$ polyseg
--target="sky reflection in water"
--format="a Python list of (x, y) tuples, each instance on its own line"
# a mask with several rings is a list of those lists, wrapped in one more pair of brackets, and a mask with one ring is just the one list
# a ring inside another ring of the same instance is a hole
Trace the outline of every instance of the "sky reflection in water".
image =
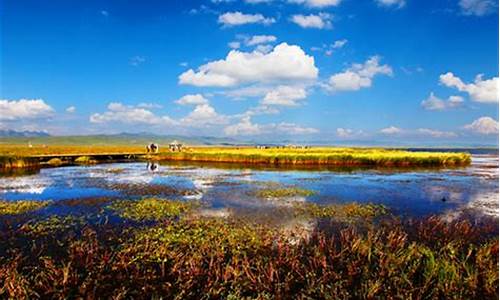
[[(214, 208), (251, 209), (264, 209), (268, 206), (287, 205), (287, 201), (311, 201), (319, 204), (357, 202), (381, 203), (387, 206), (396, 214), (406, 216), (424, 216), (430, 214), (456, 215), (458, 210), (465, 208), (486, 215), (498, 216), (498, 155), (474, 155), (472, 165), (466, 168), (455, 169), (399, 171), (377, 170), (357, 170), (340, 172), (330, 171), (268, 170), (241, 168), (219, 168), (211, 166), (169, 165), (157, 165), (155, 169), (145, 163), (109, 164), (90, 166), (78, 166), (42, 169), (39, 173), (25, 176), (7, 177), (0, 177), (0, 199), (11, 200), (29, 199), (56, 200), (96, 197), (135, 198), (111, 187), (117, 184), (139, 186), (147, 191), (149, 185), (169, 186), (195, 191), (189, 195), (173, 195), (168, 197), (174, 199), (200, 199)], [(281, 186), (293, 186), (315, 191), (315, 195), (307, 197), (296, 197), (282, 201), (266, 201), (257, 197), (254, 192), (256, 189), (268, 187), (270, 182), (277, 183)], [(144, 196), (144, 191), (137, 198)]]

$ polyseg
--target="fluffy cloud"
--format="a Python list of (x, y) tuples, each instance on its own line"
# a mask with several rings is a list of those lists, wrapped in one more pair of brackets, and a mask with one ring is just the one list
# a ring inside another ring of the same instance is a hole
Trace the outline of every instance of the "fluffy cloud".
[(492, 13), (496, 10), (497, 2), (493, 0), (460, 0), (459, 2), (459, 6), (463, 14), (466, 15), (483, 16)]
[(374, 0), (379, 4), (377, 5), (388, 7), (395, 7), (400, 8), (404, 7), (406, 3), (405, 0)]
[(188, 94), (175, 101), (175, 103), (182, 105), (195, 105), (208, 104), (208, 99), (206, 99), (203, 95), (199, 94)]
[(309, 80), (317, 78), (318, 74), (318, 70), (314, 63), (314, 57), (308, 55), (298, 46), (283, 43), (278, 45), (270, 53), (263, 53), (258, 51), (248, 52), (243, 52), (236, 50), (231, 50), (225, 59), (211, 62), (204, 65), (200, 66), (196, 72), (192, 68), (179, 76), (179, 83), (200, 86), (210, 86), (229, 87), (244, 83), (251, 83), (256, 82), (269, 83), (270, 81), (287, 80)]
[(295, 106), (299, 105), (299, 101), (306, 98), (307, 94), (305, 89), (301, 87), (285, 86), (278, 86), (277, 88), (272, 90), (267, 93), (261, 102), (261, 104), (266, 105), (291, 106)]
[(74, 106), (70, 106), (66, 108), (66, 112), (71, 113), (77, 112), (76, 111), (76, 107)]
[(0, 100), (0, 120), (7, 121), (12, 121), (26, 119), (32, 119), (48, 117), (52, 116), (54, 112), (53, 108), (48, 105), (41, 99), (21, 99), (19, 100)]
[(223, 14), (218, 17), (218, 22), (226, 26), (236, 26), (255, 23), (269, 25), (275, 22), (275, 18), (267, 18), (260, 14), (245, 14), (238, 11), (234, 12), (228, 12)]
[(215, 125), (219, 125), (226, 124), (228, 120), (226, 116), (218, 114), (213, 107), (208, 104), (200, 104), (195, 107), (194, 110), (185, 117), (180, 120), (180, 124), (183, 125), (193, 127), (205, 127)]
[(473, 83), (464, 83), (461, 79), (450, 72), (440, 75), (440, 82), (448, 87), (453, 87), (457, 89), (462, 92), (465, 92), (469, 94), (472, 100), (483, 103), (494, 103), (498, 102), (498, 89), (499, 79), (498, 77), (494, 77), (490, 79), (482, 80), (482, 74), (477, 75)]
[(245, 40), (245, 44), (248, 46), (252, 46), (260, 44), (269, 43), (275, 42), (277, 39), (275, 36), (271, 35), (255, 35)]
[(108, 123), (115, 122), (119, 123), (136, 124), (163, 125), (161, 124), (170, 125), (174, 125), (176, 122), (167, 116), (159, 117), (149, 110), (133, 106), (128, 106), (117, 102), (113, 102), (108, 105), (108, 111), (101, 114), (99, 113), (92, 114), (90, 117), (90, 123)]
[(361, 130), (355, 130), (347, 128), (337, 128), (336, 131), (336, 135), (339, 137), (344, 139), (353, 138), (357, 137), (357, 138), (361, 137), (366, 136), (365, 132), (364, 132)]
[(332, 17), (330, 14), (326, 13), (318, 13), (320, 14), (300, 15), (302, 14), (294, 15), (292, 16), (290, 20), (301, 27), (305, 28), (328, 29), (332, 27), (331, 21)]
[(303, 4), (309, 7), (320, 8), (332, 6), (336, 6), (340, 4), (341, 2), (341, 0), (289, 0), (288, 2), (292, 3)]
[(239, 123), (227, 126), (224, 130), (225, 134), (229, 136), (246, 136), (267, 134), (280, 133), (286, 135), (302, 135), (313, 134), (318, 132), (318, 130), (314, 128), (304, 127), (291, 123), (285, 123), (285, 122), (277, 124), (264, 124), (264, 125), (252, 123), (250, 116), (243, 116)]
[(224, 129), (224, 133), (229, 136), (234, 136), (253, 135), (257, 135), (261, 134), (261, 129), (259, 125), (255, 124), (252, 123), (251, 120), (250, 116), (246, 116), (241, 119), (239, 123), (228, 126)]
[(403, 130), (399, 128), (394, 126), (389, 126), (391, 127), (384, 128), (379, 131), (383, 134), (390, 135), (399, 134), (403, 132)]
[(474, 121), (470, 124), (464, 126), (465, 129), (470, 130), (477, 133), (486, 135), (493, 134), (498, 134), (499, 128), (499, 126), (498, 121), (494, 120), (493, 118), (484, 116), (485, 117), (481, 117)]
[(429, 136), (430, 136), (434, 138), (452, 138), (457, 136), (457, 134), (453, 132), (446, 131), (442, 131), (425, 128), (419, 128), (418, 130), (417, 128), (417, 133), (422, 135)]
[(348, 69), (343, 72), (332, 75), (329, 80), (329, 85), (327, 88), (334, 91), (355, 91), (360, 89), (369, 87), (372, 85), (372, 81), (375, 76), (379, 74), (390, 76), (392, 76), (392, 68), (388, 65), (379, 65), (380, 57), (378, 56), (373, 56), (364, 63), (362, 64), (354, 64)]
[(464, 101), (462, 97), (458, 96), (451, 96), (446, 100), (441, 99), (437, 97), (431, 92), (428, 98), (422, 101), (421, 104), (422, 107), (427, 110), (436, 110), (440, 111), (445, 110), (450, 108), (454, 108), (458, 107), (462, 105)]

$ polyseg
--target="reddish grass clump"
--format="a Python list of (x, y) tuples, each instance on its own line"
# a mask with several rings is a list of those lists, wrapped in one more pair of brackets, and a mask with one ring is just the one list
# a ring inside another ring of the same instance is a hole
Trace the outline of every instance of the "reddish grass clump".
[(350, 223), (336, 224), (332, 218), (330, 226), (316, 227), (310, 236), (297, 243), (290, 243), (277, 228), (265, 225), (258, 226), (238, 220), (166, 220), (155, 225), (136, 228), (118, 224), (78, 225), (70, 229), (66, 226), (38, 225), (37, 230), (57, 230), (57, 242), (46, 234), (38, 238), (24, 228), (8, 227), (12, 234), (1, 235), (0, 248), (0, 298), (31, 299), (41, 298), (62, 299), (74, 298), (97, 299), (149, 299), (154, 298), (175, 299), (363, 299), (386, 298), (409, 299), (498, 299), (498, 240), (491, 224), (474, 224), (468, 221), (444, 222), (437, 217), (413, 222), (388, 221), (359, 228)]

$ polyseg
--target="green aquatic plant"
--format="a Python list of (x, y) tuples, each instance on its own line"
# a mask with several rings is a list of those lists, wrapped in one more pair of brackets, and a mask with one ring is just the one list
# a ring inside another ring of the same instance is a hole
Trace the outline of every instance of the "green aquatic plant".
[(0, 215), (14, 215), (21, 214), (32, 211), (40, 209), (49, 205), (52, 201), (36, 201), (25, 200), (21, 201), (0, 201)]
[(31, 236), (37, 237), (51, 235), (81, 226), (85, 223), (85, 218), (81, 217), (70, 216), (60, 217), (62, 216), (50, 216), (49, 218), (41, 220), (33, 220), (26, 223), (21, 226), (21, 230)]
[[(410, 224), (398, 221), (378, 223), (360, 230), (353, 224), (328, 229), (314, 228), (310, 237), (293, 244), (280, 237), (280, 232), (267, 225), (256, 225), (238, 220), (227, 221), (183, 219), (158, 223), (152, 227), (122, 228), (117, 223), (111, 229), (109, 224), (85, 226), (76, 234), (63, 236), (55, 243), (52, 238), (34, 236), (28, 245), (23, 238), (11, 232), (4, 232), (0, 237), (0, 298), (13, 299), (41, 298), (56, 299), (78, 298), (131, 299), (274, 299), (498, 299), (498, 237), (493, 234), (499, 220), (486, 225), (469, 221), (447, 222), (435, 218), (416, 221)], [(448, 234), (458, 229), (466, 229), (466, 234)], [(9, 246), (9, 251), (1, 251), (4, 244)], [(425, 240), (418, 239), (420, 233), (425, 233)]]
[(342, 204), (320, 205), (308, 202), (306, 203), (296, 203), (294, 207), (296, 215), (304, 215), (312, 217), (321, 218), (371, 218), (388, 214), (389, 212), (387, 208), (383, 205), (375, 204), (368, 204), (352, 203)]
[(189, 201), (176, 201), (164, 199), (152, 198), (145, 198), (137, 201), (129, 200), (122, 200), (116, 201), (107, 207), (108, 209), (117, 213), (120, 217), (140, 221), (154, 220), (156, 221), (164, 219), (175, 218), (181, 216), (181, 215), (190, 211), (195, 207), (199, 206), (199, 202)]
[(258, 197), (263, 198), (275, 198), (296, 197), (307, 197), (316, 194), (316, 192), (311, 190), (295, 187), (285, 187), (283, 188), (267, 188), (258, 190), (255, 192)]
[(199, 253), (205, 251), (214, 252), (214, 254), (223, 255), (227, 250), (233, 255), (254, 253), (265, 244), (272, 244), (275, 239), (277, 232), (275, 228), (252, 224), (227, 221), (218, 219), (191, 219), (165, 224), (161, 224), (155, 227), (142, 229), (136, 231), (133, 238), (129, 243), (124, 245), (123, 251), (134, 254), (142, 259), (157, 261), (167, 260), (170, 255), (180, 252), (186, 253)]

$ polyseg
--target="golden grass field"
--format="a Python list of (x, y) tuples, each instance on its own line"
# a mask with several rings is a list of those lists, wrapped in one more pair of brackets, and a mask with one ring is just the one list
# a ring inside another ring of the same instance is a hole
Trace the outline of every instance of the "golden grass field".
[(352, 148), (330, 147), (316, 147), (305, 149), (279, 148), (261, 149), (246, 147), (239, 148), (231, 147), (204, 147), (202, 148), (189, 148), (182, 152), (163, 152), (159, 154), (159, 159), (170, 160), (212, 162), (223, 162), (273, 164), (310, 165), (367, 165), (390, 166), (442, 166), (465, 165), (469, 164), (471, 160), (470, 154), (466, 153), (436, 152), (413, 152), (402, 150), (396, 150), (377, 148)]
[[(349, 166), (353, 165), (380, 166), (397, 166), (401, 167), (410, 166), (454, 166), (470, 164), (471, 156), (467, 153), (437, 152), (413, 152), (402, 150), (375, 148), (314, 147), (305, 149), (281, 148), (260, 149), (248, 147), (187, 147), (181, 152), (171, 152), (165, 147), (160, 147), (160, 151), (154, 158), (158, 160), (205, 162), (215, 162), (238, 163), (282, 165), (344, 165)], [(146, 154), (145, 147), (121, 145), (100, 146), (56, 146), (58, 145), (28, 147), (27, 145), (0, 145), (0, 156), (21, 158), (33, 156), (52, 155), (79, 155), (118, 154), (122, 153), (133, 154)]]

